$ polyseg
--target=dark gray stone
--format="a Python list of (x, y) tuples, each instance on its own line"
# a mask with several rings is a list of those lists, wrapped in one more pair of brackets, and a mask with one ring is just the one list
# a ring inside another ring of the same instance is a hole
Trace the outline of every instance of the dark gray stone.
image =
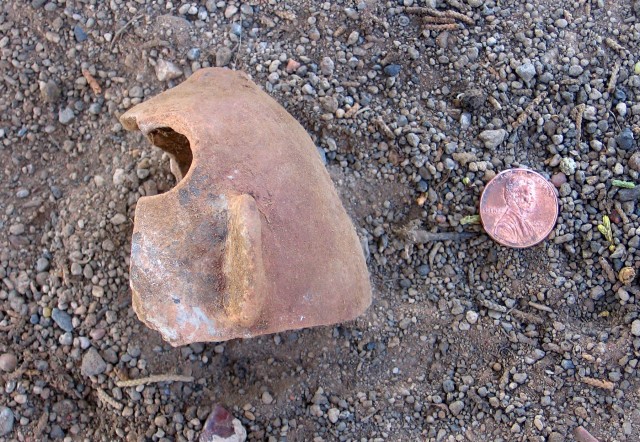
[(71, 319), (70, 315), (64, 311), (57, 309), (59, 308), (54, 308), (52, 312), (52, 318), (55, 323), (63, 330), (67, 332), (71, 332), (74, 328)]

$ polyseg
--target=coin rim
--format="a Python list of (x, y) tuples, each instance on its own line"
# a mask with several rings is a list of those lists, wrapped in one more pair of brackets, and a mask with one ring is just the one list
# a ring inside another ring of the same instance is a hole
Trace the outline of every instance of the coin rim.
[[(479, 210), (481, 222), (486, 233), (496, 242), (505, 247), (520, 249), (530, 248), (542, 242), (547, 239), (551, 232), (555, 227), (557, 223), (557, 219), (559, 212), (559, 201), (555, 189), (550, 181), (539, 173), (533, 170), (524, 168), (515, 168), (511, 169), (507, 169), (500, 172), (495, 176), (486, 184), (480, 197)], [(517, 172), (521, 171), (533, 174), (539, 176), (550, 189), (554, 197), (556, 203), (555, 208), (554, 220), (545, 234), (537, 242), (530, 244), (518, 246), (505, 244), (493, 235), (486, 229), (483, 217), (483, 201), (487, 190), (491, 185), (493, 181), (503, 174)]]

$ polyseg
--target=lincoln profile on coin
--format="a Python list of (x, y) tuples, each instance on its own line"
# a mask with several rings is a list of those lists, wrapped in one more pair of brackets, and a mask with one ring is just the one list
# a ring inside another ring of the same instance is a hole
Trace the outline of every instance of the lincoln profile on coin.
[(536, 240), (537, 235), (536, 230), (533, 225), (529, 220), (529, 215), (535, 208), (535, 186), (533, 182), (525, 176), (519, 175), (512, 175), (506, 179), (504, 193), (504, 197), (507, 207), (507, 209), (495, 225), (494, 232), (495, 237), (501, 238), (505, 241), (515, 244), (522, 243), (528, 243)]

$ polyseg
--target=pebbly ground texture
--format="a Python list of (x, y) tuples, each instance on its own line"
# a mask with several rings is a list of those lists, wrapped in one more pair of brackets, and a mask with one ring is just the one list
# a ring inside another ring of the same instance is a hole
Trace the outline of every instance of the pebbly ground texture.
[[(152, 0), (7, 0), (0, 2), (0, 300), (0, 437), (5, 440), (172, 441), (197, 440), (209, 412), (220, 402), (242, 421), (251, 441), (570, 441), (579, 425), (603, 442), (640, 440), (638, 361), (640, 357), (640, 285), (632, 271), (640, 267), (640, 188), (624, 188), (640, 180), (640, 0), (558, 0), (248, 1), (169, 2)], [(304, 125), (326, 157), (328, 168), (366, 247), (374, 288), (374, 303), (365, 316), (351, 323), (249, 339), (172, 348), (139, 322), (131, 308), (128, 271), (132, 218), (137, 199), (168, 190), (173, 184), (167, 158), (139, 135), (125, 132), (117, 119), (127, 108), (177, 84), (203, 65), (243, 69)], [(502, 169), (529, 166), (552, 180), (559, 192), (560, 217), (548, 241), (527, 250), (508, 249), (493, 243), (471, 219), (485, 183)], [(154, 375), (192, 376), (194, 381), (117, 387), (117, 382)]]

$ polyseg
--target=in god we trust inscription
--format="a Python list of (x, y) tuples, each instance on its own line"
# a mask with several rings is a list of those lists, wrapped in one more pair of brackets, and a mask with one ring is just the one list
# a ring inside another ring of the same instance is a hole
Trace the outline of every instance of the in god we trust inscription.
[(517, 248), (527, 248), (539, 243), (547, 237), (556, 224), (558, 213), (558, 200), (552, 184), (538, 173), (525, 169), (511, 169), (499, 173), (486, 186), (480, 201), (480, 215), (485, 231), (496, 241), (506, 246)]

